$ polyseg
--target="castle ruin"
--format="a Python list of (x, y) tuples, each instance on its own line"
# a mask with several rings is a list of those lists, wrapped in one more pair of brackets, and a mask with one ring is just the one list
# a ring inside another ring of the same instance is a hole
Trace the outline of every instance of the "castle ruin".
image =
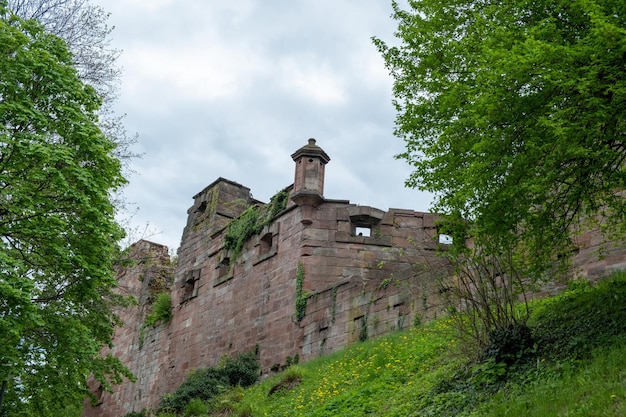
[[(175, 391), (191, 370), (216, 365), (222, 356), (257, 350), (263, 374), (278, 371), (295, 360), (305, 361), (340, 349), (362, 340), (405, 328), (442, 313), (437, 301), (437, 281), (451, 270), (445, 260), (435, 254), (441, 248), (434, 214), (404, 209), (383, 210), (324, 197), (324, 172), (330, 157), (311, 139), (292, 155), (295, 165), (294, 182), (268, 204), (253, 199), (247, 187), (220, 177), (193, 197), (175, 266), (170, 263), (167, 247), (143, 240), (130, 248), (131, 265), (120, 269), (118, 275), (119, 291), (136, 297), (140, 304), (118, 312), (125, 326), (115, 329), (113, 352), (137, 377), (136, 383), (126, 381), (109, 394), (95, 387), (99, 405), (85, 407), (83, 416), (120, 417), (132, 411), (157, 408), (162, 395)], [(581, 237), (581, 251), (576, 258), (585, 275), (598, 275), (610, 268), (623, 266), (623, 249), (600, 261), (591, 258), (593, 250), (601, 241), (596, 233)], [(244, 236), (243, 247), (233, 247), (233, 232), (228, 226), (249, 212), (251, 206), (263, 211), (265, 219), (252, 237)], [(144, 324), (156, 294), (165, 290), (171, 294), (173, 319), (154, 328)]]

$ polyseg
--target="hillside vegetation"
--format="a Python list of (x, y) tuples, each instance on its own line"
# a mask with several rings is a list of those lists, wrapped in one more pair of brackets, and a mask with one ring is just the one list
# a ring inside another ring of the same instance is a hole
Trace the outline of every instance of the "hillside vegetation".
[[(534, 347), (520, 354), (518, 360), (508, 365), (490, 360), (472, 364), (461, 353), (463, 347), (457, 345), (453, 324), (448, 318), (442, 318), (418, 327), (383, 338), (358, 344), (338, 353), (299, 365), (293, 365), (282, 373), (247, 388), (231, 388), (209, 401), (192, 400), (180, 415), (229, 416), (390, 416), (621, 416), (626, 415), (626, 274), (622, 273), (593, 285), (575, 280), (562, 295), (533, 302), (529, 324), (533, 332)], [(170, 417), (176, 415), (163, 410), (157, 415)], [(128, 415), (151, 415), (145, 412)]]

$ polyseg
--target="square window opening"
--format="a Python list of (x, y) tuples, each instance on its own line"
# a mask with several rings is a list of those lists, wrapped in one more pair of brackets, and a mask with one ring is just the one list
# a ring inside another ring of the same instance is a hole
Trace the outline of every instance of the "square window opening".
[(187, 272), (185, 279), (182, 286), (182, 296), (180, 302), (182, 303), (195, 297), (198, 295), (198, 283), (200, 276), (200, 271), (201, 270), (198, 269)]
[(229, 271), (230, 267), (230, 258), (226, 257), (220, 261), (218, 269), (218, 277), (222, 277), (227, 275)]
[(268, 253), (269, 253), (272, 248), (273, 244), (273, 238), (272, 233), (267, 233), (262, 237), (261, 238), (259, 244), (259, 255), (264, 255)]
[(371, 235), (371, 226), (356, 226), (355, 231), (355, 235), (357, 236), (361, 236), (370, 237)]
[(438, 240), (440, 244), (449, 245), (453, 243), (453, 239), (452, 236), (445, 234), (439, 234), (438, 239)]

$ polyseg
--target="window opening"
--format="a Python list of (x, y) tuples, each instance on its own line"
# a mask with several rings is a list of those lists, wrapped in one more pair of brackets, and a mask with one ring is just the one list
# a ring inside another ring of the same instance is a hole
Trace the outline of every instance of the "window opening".
[(262, 237), (261, 238), (259, 244), (259, 255), (264, 255), (270, 252), (271, 249), (273, 244), (273, 237), (272, 233), (267, 233)]
[(371, 226), (356, 226), (355, 231), (355, 235), (357, 236), (361, 236), (370, 237), (371, 235)]
[(206, 201), (203, 201), (196, 210), (196, 213), (204, 213), (207, 207), (207, 205)]
[(198, 281), (200, 277), (200, 269), (195, 269), (197, 270), (188, 271), (186, 275), (183, 285), (183, 293), (181, 299), (181, 303), (186, 301), (197, 296), (198, 292)]
[(453, 243), (453, 239), (452, 236), (445, 234), (439, 234), (438, 239), (439, 239), (439, 243), (442, 244), (449, 245)]
[(226, 257), (221, 260), (221, 261), (219, 265), (218, 277), (222, 277), (227, 275), (230, 267), (230, 258)]

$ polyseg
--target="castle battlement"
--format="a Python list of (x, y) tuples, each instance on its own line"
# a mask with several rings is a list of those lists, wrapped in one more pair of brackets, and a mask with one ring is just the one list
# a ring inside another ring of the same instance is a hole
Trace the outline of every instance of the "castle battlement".
[[(124, 325), (115, 331), (113, 352), (137, 376), (136, 383), (126, 382), (114, 388), (114, 394), (98, 392), (100, 404), (94, 407), (85, 406), (84, 416), (116, 417), (147, 408), (156, 408), (162, 396), (175, 390), (191, 370), (216, 365), (222, 356), (257, 350), (264, 374), (280, 370), (295, 358), (304, 361), (338, 350), (358, 341), (406, 328), (442, 313), (438, 304), (436, 286), (439, 278), (450, 273), (450, 265), (435, 253), (440, 246), (436, 225), (437, 215), (405, 209), (382, 210), (324, 197), (324, 171), (330, 157), (312, 139), (292, 155), (295, 165), (294, 182), (268, 203), (252, 199), (249, 188), (221, 177), (193, 197), (175, 266), (169, 262), (166, 247), (142, 240), (131, 247), (130, 256), (136, 262), (118, 271), (119, 290), (137, 297), (139, 304), (119, 312)], [(592, 251), (600, 242), (594, 233), (583, 237), (577, 263), (586, 275), (597, 275), (612, 265), (623, 265), (623, 249), (613, 252), (603, 261), (592, 260)], [(143, 325), (156, 293), (168, 291), (172, 300), (172, 320), (153, 328)], [(235, 222), (254, 218), (254, 233), (238, 243), (242, 230), (253, 226)]]

